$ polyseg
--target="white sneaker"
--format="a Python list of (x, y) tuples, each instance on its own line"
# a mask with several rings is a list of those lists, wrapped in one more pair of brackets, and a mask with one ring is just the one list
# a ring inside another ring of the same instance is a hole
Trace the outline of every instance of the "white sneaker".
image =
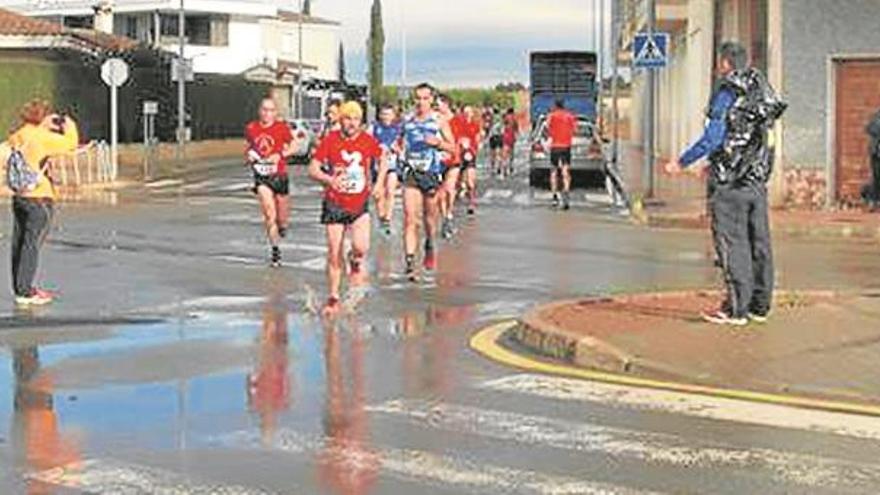
[(712, 313), (704, 313), (701, 315), (703, 320), (707, 322), (719, 325), (736, 326), (740, 327), (748, 325), (749, 321), (747, 318), (741, 317), (734, 317), (725, 312), (720, 310)]

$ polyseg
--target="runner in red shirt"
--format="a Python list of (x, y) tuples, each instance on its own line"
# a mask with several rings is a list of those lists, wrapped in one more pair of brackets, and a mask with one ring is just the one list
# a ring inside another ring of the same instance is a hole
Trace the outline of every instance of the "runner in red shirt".
[(557, 173), (561, 172), (563, 187), (562, 193), (563, 209), (567, 211), (570, 207), (569, 196), (571, 182), (570, 167), (572, 158), (571, 153), (572, 143), (577, 125), (577, 118), (569, 111), (565, 109), (563, 100), (559, 98), (556, 102), (556, 108), (548, 115), (546, 123), (546, 132), (550, 141), (550, 159), (552, 167), (550, 177), (551, 189), (553, 193), (553, 207), (559, 207), (558, 184)]
[(296, 152), (296, 148), (290, 128), (286, 123), (277, 119), (277, 107), (274, 99), (266, 97), (260, 102), (259, 119), (248, 124), (244, 132), (247, 145), (245, 156), (246, 165), (252, 169), (255, 183), (253, 190), (259, 200), (269, 241), (271, 245), (271, 264), (276, 267), (281, 265), (281, 254), (279, 246), (280, 238), (285, 236), (289, 220), (289, 182), (286, 159)]
[(310, 177), (325, 186), (321, 222), (325, 225), (328, 247), (327, 271), (329, 296), (324, 309), (324, 314), (333, 315), (340, 310), (340, 287), (344, 267), (343, 254), (345, 233), (349, 230), (352, 248), (348, 256), (351, 293), (354, 298), (362, 297), (369, 278), (363, 265), (370, 246), (370, 219), (368, 208), (371, 191), (371, 164), (375, 161), (379, 162), (377, 179), (372, 189), (373, 196), (381, 197), (388, 169), (386, 158), (378, 141), (362, 129), (363, 111), (358, 102), (350, 101), (340, 107), (340, 129), (329, 133), (322, 141), (314, 153), (309, 169)]
[(475, 214), (476, 202), (476, 169), (478, 152), (483, 134), (483, 126), (481, 121), (475, 112), (473, 107), (469, 105), (463, 105), (461, 113), (456, 117), (459, 119), (462, 132), (460, 143), (463, 180), (468, 196), (469, 202), (467, 211), (469, 215)]
[(503, 118), (502, 151), (501, 165), (502, 169), (506, 164), (506, 176), (513, 176), (514, 150), (519, 131), (519, 127), (513, 107), (509, 108)]
[(441, 119), (449, 124), (456, 150), (452, 153), (444, 153), (445, 157), (443, 162), (445, 169), (443, 187), (443, 193), (440, 198), (440, 209), (443, 220), (441, 230), (441, 235), (448, 240), (454, 235), (454, 209), (461, 168), (461, 157), (460, 140), (464, 133), (464, 129), (461, 121), (453, 111), (450, 98), (443, 93), (437, 96), (437, 110)]

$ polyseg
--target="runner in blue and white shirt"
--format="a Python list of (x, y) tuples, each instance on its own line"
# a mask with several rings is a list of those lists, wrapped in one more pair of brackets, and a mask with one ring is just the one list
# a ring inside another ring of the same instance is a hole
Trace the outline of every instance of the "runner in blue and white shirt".
[(378, 119), (371, 127), (370, 133), (379, 141), (388, 158), (388, 172), (386, 180), (385, 195), (377, 201), (377, 209), (382, 231), (387, 236), (391, 235), (391, 224), (394, 206), (394, 201), (397, 188), (402, 178), (403, 173), (400, 155), (402, 148), (402, 125), (396, 121), (396, 112), (393, 106), (385, 104), (380, 109)]

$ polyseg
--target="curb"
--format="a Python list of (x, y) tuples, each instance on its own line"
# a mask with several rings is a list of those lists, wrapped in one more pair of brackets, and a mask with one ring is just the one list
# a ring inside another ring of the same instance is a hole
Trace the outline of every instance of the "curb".
[(708, 386), (673, 380), (658, 380), (638, 377), (627, 374), (598, 371), (537, 360), (513, 351), (498, 342), (518, 325), (516, 321), (508, 320), (477, 330), (469, 340), (470, 348), (484, 357), (498, 363), (525, 371), (631, 387), (637, 387), (751, 402), (774, 404), (784, 406), (874, 417), (880, 417), (880, 407), (872, 405), (852, 402), (818, 399), (803, 396), (779, 394), (749, 390)]
[[(687, 380), (680, 372), (667, 365), (627, 351), (615, 345), (594, 336), (565, 329), (543, 319), (539, 315), (563, 306), (596, 304), (614, 301), (624, 302), (648, 296), (674, 297), (692, 295), (720, 297), (719, 290), (687, 290), (626, 294), (615, 296), (597, 296), (563, 300), (539, 306), (526, 313), (510, 332), (510, 339), (520, 346), (541, 356), (557, 360), (569, 365), (612, 373), (625, 373), (631, 375), (648, 374)], [(777, 298), (807, 294), (817, 297), (834, 298), (863, 294), (864, 291), (853, 292), (845, 291), (815, 290), (791, 291), (782, 290), (775, 293)]]

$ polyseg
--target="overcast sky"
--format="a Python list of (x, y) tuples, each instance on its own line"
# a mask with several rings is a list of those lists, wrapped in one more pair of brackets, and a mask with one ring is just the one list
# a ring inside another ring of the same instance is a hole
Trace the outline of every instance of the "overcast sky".
[[(382, 4), (386, 39), (386, 56), (385, 71), (386, 83), (400, 82), (402, 25), (406, 25), (407, 59), (407, 79), (409, 83), (428, 80), (440, 85), (471, 86), (493, 85), (500, 81), (527, 81), (527, 52), (534, 49), (579, 49), (592, 50), (594, 46), (594, 0), (383, 0)], [(372, 0), (312, 0), (313, 14), (342, 21), (342, 39), (345, 47), (349, 79), (363, 80), (366, 69), (364, 53), (369, 26), (369, 13)], [(595, 0), (604, 2), (609, 10), (611, 0)]]

